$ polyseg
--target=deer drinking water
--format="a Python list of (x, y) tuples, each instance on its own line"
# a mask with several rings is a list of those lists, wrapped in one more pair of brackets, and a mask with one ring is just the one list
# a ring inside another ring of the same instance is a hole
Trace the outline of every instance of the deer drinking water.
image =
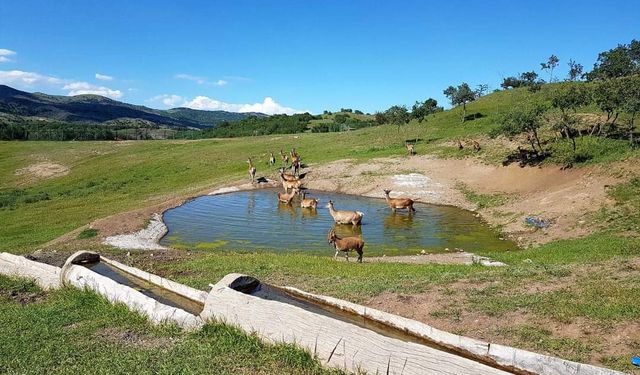
[(331, 229), (329, 233), (327, 238), (328, 242), (334, 246), (336, 250), (334, 257), (335, 260), (340, 251), (345, 252), (345, 257), (348, 262), (349, 251), (356, 251), (358, 254), (358, 262), (362, 263), (364, 243), (363, 239), (359, 237), (347, 237), (341, 238), (337, 236), (334, 229)]
[(358, 211), (336, 210), (335, 211), (333, 203), (330, 199), (327, 206), (331, 215), (336, 223), (341, 224), (348, 224), (357, 225), (361, 224), (362, 219), (365, 213)]
[(390, 194), (391, 190), (384, 189), (384, 192), (386, 201), (390, 208), (396, 213), (396, 209), (409, 209), (411, 213), (416, 211), (413, 206), (415, 202), (409, 198), (390, 198)]

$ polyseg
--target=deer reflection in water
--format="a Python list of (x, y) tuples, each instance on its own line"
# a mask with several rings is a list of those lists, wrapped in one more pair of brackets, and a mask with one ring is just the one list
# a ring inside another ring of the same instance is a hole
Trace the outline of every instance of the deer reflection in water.
[(384, 229), (411, 229), (414, 223), (414, 215), (411, 213), (406, 214), (402, 214), (394, 212), (392, 212), (384, 218)]

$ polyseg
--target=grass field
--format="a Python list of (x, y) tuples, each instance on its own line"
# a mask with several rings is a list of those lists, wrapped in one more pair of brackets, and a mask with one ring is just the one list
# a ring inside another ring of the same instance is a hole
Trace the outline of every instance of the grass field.
[[(405, 154), (404, 141), (418, 139), (417, 153), (459, 158), (469, 156), (469, 150), (459, 151), (452, 140), (481, 137), (484, 151), (474, 155), (489, 163), (500, 163), (508, 152), (485, 138), (495, 126), (495, 117), (527, 92), (498, 92), (468, 105), (468, 113), (481, 113), (483, 117), (461, 124), (458, 109), (436, 114), (420, 124), (413, 122), (398, 129), (394, 126), (380, 126), (344, 133), (280, 135), (224, 140), (109, 142), (0, 142), (0, 250), (22, 254), (32, 252), (47, 242), (98, 219), (119, 212), (150, 206), (247, 177), (246, 157), (252, 156), (261, 176), (266, 173), (269, 153), (296, 147), (307, 163), (321, 163), (346, 158), (360, 160)], [(586, 322), (605, 335), (640, 319), (638, 278), (640, 250), (638, 238), (640, 184), (635, 180), (609, 189), (617, 204), (594, 215), (600, 225), (593, 235), (578, 239), (554, 242), (524, 251), (485, 254), (509, 264), (509, 268), (371, 263), (358, 266), (330, 261), (328, 257), (288, 254), (217, 253), (210, 251), (184, 251), (172, 263), (150, 258), (147, 253), (133, 252), (132, 262), (141, 267), (201, 289), (230, 272), (243, 272), (268, 281), (362, 302), (386, 292), (414, 295), (431, 292), (451, 297), (452, 307), (433, 314), (453, 321), (467, 314), (506, 318), (516, 314), (556, 324)], [(309, 356), (290, 347), (270, 347), (223, 325), (210, 325), (200, 333), (183, 333), (172, 327), (153, 327), (121, 306), (112, 306), (92, 294), (67, 289), (43, 295), (29, 284), (0, 277), (0, 325), (8, 328), (2, 333), (13, 339), (1, 343), (0, 371), (38, 373), (47, 368), (56, 373), (82, 372), (113, 365), (125, 372), (199, 372), (217, 364), (223, 373), (315, 373), (323, 372)], [(594, 361), (620, 369), (630, 369), (624, 358), (628, 353), (600, 353), (606, 341), (586, 342), (534, 327), (529, 323), (515, 324), (497, 334), (530, 350), (543, 351), (577, 360)], [(621, 141), (586, 137), (578, 140), (578, 149), (589, 156), (584, 164), (607, 163), (638, 156)], [(15, 171), (43, 161), (68, 166), (69, 174), (41, 180)], [(477, 194), (463, 187), (468, 199), (489, 208), (514, 197)], [(22, 305), (10, 296), (14, 290), (39, 296), (34, 303)], [(556, 143), (557, 155), (546, 163), (562, 162), (564, 148), (570, 144)], [(82, 231), (79, 236), (90, 239), (99, 233)], [(458, 288), (462, 282), (475, 288)], [(640, 342), (628, 346), (640, 350)]]

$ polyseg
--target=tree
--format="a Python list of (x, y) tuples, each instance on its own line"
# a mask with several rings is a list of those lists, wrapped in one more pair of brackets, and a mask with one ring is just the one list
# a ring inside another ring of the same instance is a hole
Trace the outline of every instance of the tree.
[(346, 121), (348, 117), (349, 116), (341, 113), (340, 114), (336, 114), (334, 117), (334, 122), (340, 124), (344, 124)]
[(376, 124), (381, 125), (382, 125), (388, 122), (388, 121), (385, 114), (382, 112), (376, 112), (374, 115), (374, 120)]
[[(574, 126), (578, 124), (578, 120), (574, 114), (577, 112), (578, 108), (589, 104), (590, 100), (590, 95), (588, 88), (585, 84), (565, 83), (552, 92), (551, 103), (553, 107), (561, 110), (561, 115), (554, 127), (557, 130), (565, 137), (571, 140), (574, 154), (576, 150), (575, 136), (577, 132)], [(574, 112), (571, 115), (570, 111)]]
[(566, 81), (571, 81), (571, 82), (579, 80), (583, 75), (583, 65), (578, 63), (571, 59), (570, 59), (568, 63), (569, 69), (570, 67)]
[(355, 110), (354, 113), (355, 114), (361, 115), (365, 114), (363, 112), (359, 110)]
[(497, 130), (501, 133), (511, 137), (524, 133), (528, 133), (528, 138), (532, 147), (534, 152), (544, 153), (539, 137), (538, 130), (541, 126), (543, 121), (543, 116), (546, 111), (546, 107), (539, 103), (536, 102), (532, 103), (524, 103), (512, 107), (510, 111), (506, 113), (498, 119), (499, 128)]
[[(611, 124), (612, 128), (614, 126), (622, 107), (623, 89), (622, 82), (617, 79), (609, 79), (607, 80), (599, 81), (595, 82), (593, 89), (593, 99), (600, 109), (607, 114), (606, 122)], [(598, 125), (599, 132), (600, 134), (601, 129)]]
[(400, 129), (400, 126), (405, 124), (409, 122), (410, 118), (410, 114), (405, 106), (394, 105), (385, 112), (385, 116), (389, 123), (396, 125), (398, 128), (398, 133)]
[(438, 106), (438, 101), (432, 98), (429, 98), (423, 102), (417, 101), (415, 103), (412, 107), (411, 118), (418, 119), (419, 122), (422, 122), (429, 115), (443, 110), (443, 108)]
[(640, 41), (633, 39), (629, 45), (621, 44), (614, 48), (604, 52), (600, 53), (592, 71), (587, 74), (587, 80), (599, 80), (629, 76), (640, 73)]
[(554, 69), (558, 66), (559, 62), (560, 61), (558, 57), (552, 54), (548, 59), (547, 62), (540, 63), (542, 71), (543, 70), (548, 70), (550, 75), (550, 77), (549, 82), (553, 82), (553, 73)]
[(462, 114), (462, 118), (461, 122), (464, 122), (466, 118), (466, 104), (476, 99), (476, 95), (474, 91), (470, 88), (468, 84), (463, 82), (462, 84), (456, 87), (450, 86), (442, 92), (450, 99), (452, 106), (457, 106), (462, 105), (463, 109)]
[(622, 109), (629, 115), (628, 124), (628, 130), (630, 145), (635, 148), (634, 134), (635, 130), (635, 118), (640, 112), (640, 75), (634, 75), (636, 76), (626, 77), (621, 80), (621, 84), (623, 96), (622, 103)]
[(476, 88), (475, 93), (478, 98), (483, 96), (484, 94), (488, 92), (489, 86), (488, 84), (480, 84), (476, 86)]

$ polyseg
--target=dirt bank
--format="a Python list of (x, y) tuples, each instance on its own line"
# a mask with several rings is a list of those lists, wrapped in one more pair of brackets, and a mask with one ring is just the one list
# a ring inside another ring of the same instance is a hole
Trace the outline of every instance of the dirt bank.
[[(340, 192), (378, 197), (383, 197), (382, 188), (392, 189), (392, 196), (402, 195), (411, 197), (421, 202), (450, 205), (477, 211), (490, 224), (498, 227), (521, 245), (539, 244), (558, 239), (577, 237), (591, 232), (588, 221), (589, 214), (610, 203), (605, 188), (620, 181), (601, 167), (591, 167), (562, 170), (558, 167), (547, 167), (491, 166), (472, 159), (439, 159), (428, 156), (415, 156), (378, 159), (360, 163), (350, 160), (343, 160), (311, 168), (306, 181), (306, 186), (311, 189), (331, 190)], [(476, 194), (498, 196), (500, 202), (492, 207), (480, 208), (468, 199), (461, 189), (462, 185)], [(525, 224), (524, 218), (529, 216), (544, 219), (552, 224), (547, 228), (538, 230)]]

